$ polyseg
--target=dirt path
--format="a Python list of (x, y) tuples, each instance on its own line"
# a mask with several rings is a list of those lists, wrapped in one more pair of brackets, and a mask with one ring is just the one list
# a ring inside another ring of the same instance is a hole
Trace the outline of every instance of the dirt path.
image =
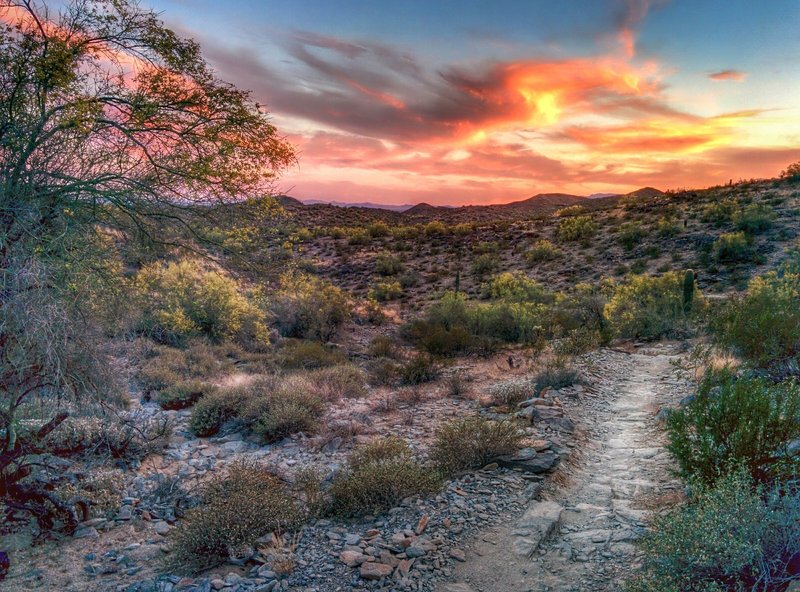
[(664, 500), (679, 495), (680, 485), (669, 473), (671, 459), (663, 447), (663, 431), (654, 418), (659, 405), (674, 402), (686, 394), (687, 383), (676, 376), (669, 362), (678, 354), (670, 346), (657, 346), (628, 355), (617, 352), (605, 352), (592, 372), (597, 382), (588, 389), (584, 425), (588, 434), (587, 442), (579, 444), (575, 464), (561, 469), (568, 482), (531, 504), (517, 522), (496, 527), (482, 533), (467, 549), (467, 561), (456, 569), (454, 583), (440, 585), (437, 592), (576, 592), (621, 590), (625, 574), (636, 564), (635, 540), (645, 529), (648, 504), (660, 505)]

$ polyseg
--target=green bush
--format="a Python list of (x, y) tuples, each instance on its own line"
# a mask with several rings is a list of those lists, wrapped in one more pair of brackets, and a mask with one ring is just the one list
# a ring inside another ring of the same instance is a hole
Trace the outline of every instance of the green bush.
[(752, 478), (759, 482), (769, 479), (777, 468), (776, 461), (786, 457), (785, 445), (791, 440), (800, 436), (800, 387), (794, 383), (775, 384), (762, 378), (736, 379), (729, 370), (711, 375), (700, 385), (696, 397), (685, 407), (670, 414), (667, 424), (670, 441), (668, 448), (679, 463), (681, 477), (712, 483), (732, 467), (741, 465), (749, 471)]
[(735, 213), (732, 220), (737, 228), (749, 234), (759, 234), (771, 228), (777, 216), (770, 206), (759, 204), (750, 204), (742, 210)]
[(240, 420), (265, 442), (272, 442), (298, 432), (313, 433), (317, 428), (321, 417), (325, 410), (325, 403), (315, 391), (314, 386), (307, 376), (289, 375), (253, 381), (247, 388), (248, 396), (246, 402), (237, 414)]
[(526, 262), (530, 265), (539, 262), (550, 261), (558, 258), (562, 256), (563, 252), (559, 249), (550, 241), (545, 239), (542, 239), (537, 241), (525, 255)]
[(617, 287), (612, 280), (604, 280), (598, 283), (580, 283), (575, 285), (567, 292), (558, 294), (555, 304), (552, 310), (552, 323), (568, 334), (576, 331), (599, 336), (600, 342), (605, 344), (611, 337), (612, 329), (605, 315), (605, 306)]
[(794, 484), (781, 491), (755, 491), (745, 472), (734, 472), (718, 481), (714, 487), (697, 487), (690, 503), (679, 506), (656, 520), (651, 531), (639, 541), (644, 554), (644, 563), (640, 574), (632, 580), (626, 588), (627, 592), (704, 592), (782, 590), (787, 582), (797, 577), (796, 559), (800, 553), (800, 492)]
[(278, 362), (285, 369), (304, 369), (309, 370), (347, 363), (347, 356), (341, 349), (314, 341), (290, 341), (278, 351)]
[(202, 396), (211, 392), (216, 388), (212, 385), (194, 380), (179, 382), (159, 391), (155, 398), (156, 402), (164, 409), (173, 410), (183, 409), (194, 405)]
[(473, 274), (479, 277), (482, 277), (495, 271), (501, 266), (501, 260), (498, 255), (491, 253), (485, 253), (479, 255), (473, 260), (471, 269)]
[(139, 327), (154, 338), (162, 342), (175, 345), (184, 343), (189, 337), (203, 335), (217, 342), (234, 338), (250, 345), (258, 346), (268, 343), (266, 316), (260, 306), (255, 303), (261, 298), (256, 292), (244, 290), (235, 280), (219, 271), (206, 271), (197, 262), (185, 260), (165, 265), (156, 263), (145, 266), (138, 273), (135, 281), (136, 291), (142, 312)]
[(435, 380), (439, 376), (440, 370), (439, 366), (431, 356), (423, 354), (418, 354), (409, 360), (399, 368), (399, 376), (402, 384), (411, 386), (421, 384)]
[(383, 357), (390, 358), (395, 358), (399, 356), (400, 351), (395, 339), (385, 335), (379, 335), (371, 340), (368, 347), (367, 353), (370, 357), (377, 358)]
[(557, 390), (574, 384), (580, 381), (579, 373), (570, 365), (559, 359), (547, 364), (544, 369), (537, 374), (534, 379), (535, 391), (537, 395), (541, 394), (545, 389), (550, 388)]
[(687, 330), (689, 321), (694, 314), (703, 308), (704, 302), (701, 292), (696, 288), (691, 308), (687, 313), (684, 309), (684, 301), (683, 274), (676, 272), (668, 272), (658, 276), (642, 275), (632, 276), (625, 282), (618, 285), (614, 294), (605, 307), (605, 315), (616, 334), (628, 338), (654, 339), (667, 335), (679, 333)]
[(504, 272), (494, 277), (484, 288), (485, 296), (494, 300), (504, 300), (510, 302), (552, 303), (555, 296), (541, 284), (520, 272)]
[(781, 178), (792, 183), (800, 181), (800, 161), (790, 164), (785, 170), (780, 173)]
[(224, 563), (230, 557), (240, 557), (252, 551), (258, 539), (274, 532), (281, 532), (300, 526), (304, 513), (278, 479), (256, 464), (236, 462), (232, 464), (226, 476), (216, 476), (203, 488), (201, 506), (189, 511), (170, 536), (168, 562), (170, 568), (192, 573)]
[(396, 275), (403, 270), (403, 265), (400, 259), (396, 256), (389, 253), (380, 253), (376, 259), (375, 264), (375, 272), (384, 276), (391, 276)]
[(635, 246), (639, 244), (646, 235), (645, 230), (640, 222), (633, 221), (623, 223), (620, 227), (618, 235), (618, 239), (625, 249), (629, 251), (633, 250)]
[(430, 451), (430, 458), (443, 474), (450, 476), (470, 469), (481, 468), (499, 456), (510, 454), (517, 450), (524, 435), (510, 420), (501, 422), (485, 419), (479, 416), (474, 416), (452, 421), (443, 425), (437, 432)]
[(212, 345), (197, 340), (189, 341), (185, 349), (156, 346), (146, 353), (146, 357), (137, 373), (137, 379), (145, 392), (151, 392), (161, 390), (185, 380), (193, 380), (208, 381), (230, 373), (235, 369), (234, 361), (247, 356), (234, 344)]
[(721, 263), (733, 263), (750, 261), (754, 254), (751, 239), (742, 231), (727, 233), (722, 234), (713, 244), (712, 251), (714, 258)]
[(722, 226), (731, 222), (740, 209), (739, 204), (734, 200), (728, 198), (705, 205), (701, 213), (701, 219), (703, 222), (710, 223), (718, 227)]
[(208, 393), (202, 396), (193, 408), (190, 420), (190, 430), (196, 435), (202, 437), (210, 436), (218, 432), (224, 423), (237, 417), (249, 396), (248, 388), (238, 386), (222, 388)]
[(712, 325), (719, 343), (734, 350), (749, 361), (759, 366), (767, 366), (773, 362), (788, 359), (800, 355), (800, 263), (800, 255), (794, 254), (792, 259), (783, 265), (779, 270), (751, 280), (745, 295), (730, 302), (713, 321)]
[(517, 378), (502, 381), (489, 386), (488, 391), (492, 404), (497, 406), (501, 406), (513, 409), (522, 401), (532, 398), (535, 395), (534, 384), (530, 379), (521, 379)]
[(676, 220), (672, 218), (661, 217), (656, 224), (656, 231), (659, 236), (663, 238), (668, 238), (677, 235), (680, 231)]
[(441, 487), (441, 478), (437, 472), (418, 463), (414, 458), (411, 450), (406, 443), (397, 438), (389, 437), (375, 440), (354, 449), (348, 458), (346, 466), (334, 477), (329, 491), (330, 501), (330, 511), (336, 515), (351, 516), (380, 513), (391, 508), (408, 496), (434, 493)]
[(315, 393), (327, 401), (334, 401), (344, 398), (360, 398), (366, 395), (366, 378), (363, 372), (356, 366), (352, 364), (342, 364), (318, 369), (308, 373), (307, 378), (313, 385)]
[(579, 241), (584, 242), (589, 240), (596, 234), (598, 229), (597, 225), (591, 217), (587, 215), (581, 215), (562, 219), (557, 226), (556, 233), (557, 238), (562, 241)]
[(384, 302), (399, 299), (403, 294), (403, 289), (401, 285), (397, 280), (392, 282), (379, 282), (372, 287), (369, 292), (369, 298), (380, 302)]
[(350, 318), (352, 310), (349, 300), (342, 290), (323, 280), (306, 274), (295, 273), (282, 276), (280, 289), (274, 294), (271, 306), (278, 328), (282, 336), (315, 339), (324, 342), (329, 341), (335, 336), (342, 324)]

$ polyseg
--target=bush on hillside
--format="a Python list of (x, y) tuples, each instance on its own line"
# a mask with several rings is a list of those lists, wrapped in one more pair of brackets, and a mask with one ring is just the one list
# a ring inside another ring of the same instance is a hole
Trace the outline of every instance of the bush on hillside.
[(375, 263), (375, 272), (380, 275), (387, 276), (391, 276), (399, 274), (403, 269), (403, 265), (399, 257), (385, 252), (377, 256)]
[(623, 223), (620, 227), (618, 235), (618, 239), (625, 249), (629, 251), (633, 250), (635, 246), (639, 244), (646, 235), (646, 232), (641, 223), (634, 221)]
[[(794, 382), (775, 384), (763, 378), (736, 378), (728, 369), (708, 376), (699, 387), (696, 397), (685, 407), (670, 414), (667, 424), (670, 441), (668, 448), (679, 464), (681, 476), (688, 480), (699, 480), (711, 484), (733, 467), (740, 466), (748, 470), (753, 479), (760, 482), (770, 479), (779, 466), (784, 470), (787, 457), (785, 447), (790, 440), (800, 437), (800, 387)], [(778, 465), (774, 464), (781, 459), (785, 461)]]
[(353, 450), (348, 459), (345, 467), (334, 478), (329, 491), (331, 512), (336, 515), (351, 516), (380, 513), (391, 508), (408, 496), (434, 493), (441, 485), (441, 479), (437, 472), (416, 462), (410, 448), (405, 442), (395, 437), (387, 437), (374, 440)]
[(679, 506), (656, 520), (651, 531), (639, 541), (644, 554), (644, 563), (640, 574), (626, 586), (627, 592), (722, 592), (728, 590), (782, 590), (785, 584), (797, 577), (797, 558), (800, 554), (800, 492), (796, 484), (785, 485), (782, 490), (755, 491), (745, 472), (734, 472), (718, 481), (714, 487), (697, 487), (690, 503)]
[(430, 451), (430, 458), (443, 474), (450, 476), (472, 469), (481, 468), (498, 457), (516, 452), (524, 435), (512, 421), (497, 421), (485, 419), (479, 416), (473, 416), (452, 421), (440, 427), (436, 434), (435, 439)]
[(710, 223), (718, 227), (731, 223), (734, 217), (740, 209), (738, 202), (729, 198), (710, 203), (704, 206), (701, 212), (701, 219), (703, 222)]
[(689, 295), (691, 299), (687, 308), (684, 287), (685, 275), (677, 272), (668, 272), (659, 276), (637, 275), (618, 285), (613, 295), (605, 307), (605, 315), (616, 334), (626, 338), (653, 339), (686, 331), (693, 315), (703, 308), (704, 303), (702, 295), (695, 284)]
[(200, 505), (188, 512), (185, 518), (178, 523), (169, 540), (169, 567), (183, 572), (194, 573), (223, 563), (230, 558), (238, 558), (252, 552), (257, 540), (274, 532), (282, 532), (299, 526), (303, 517), (302, 510), (278, 479), (256, 464), (239, 462), (231, 464), (226, 476), (216, 476), (203, 488)]
[(257, 303), (260, 297), (257, 293), (244, 290), (235, 280), (220, 271), (204, 270), (196, 261), (185, 260), (168, 264), (154, 263), (143, 267), (136, 276), (135, 286), (142, 313), (139, 323), (140, 329), (160, 342), (179, 346), (194, 336), (205, 336), (216, 342), (233, 339), (254, 347), (262, 346), (268, 342), (268, 335), (265, 312)]
[(284, 275), (281, 279), (280, 289), (276, 292), (271, 303), (272, 311), (275, 317), (278, 329), (283, 336), (318, 340), (324, 342), (330, 341), (337, 333), (342, 324), (350, 318), (352, 310), (349, 300), (342, 290), (323, 280), (306, 274), (296, 273)]
[(395, 300), (399, 298), (403, 295), (403, 289), (401, 285), (398, 281), (394, 281), (390, 282), (378, 282), (369, 290), (369, 298), (379, 302), (385, 302)]
[(540, 262), (550, 261), (558, 258), (562, 256), (563, 252), (559, 249), (550, 241), (546, 239), (540, 239), (525, 253), (526, 262), (530, 265)]
[(156, 402), (164, 409), (171, 410), (180, 410), (192, 406), (204, 395), (212, 392), (216, 388), (212, 385), (194, 380), (178, 382), (159, 391), (155, 398)]
[(745, 232), (749, 234), (759, 234), (771, 228), (777, 216), (772, 208), (766, 205), (760, 204), (750, 204), (742, 210), (735, 213), (732, 219), (737, 229)]
[(315, 370), (307, 374), (307, 378), (313, 385), (314, 392), (326, 401), (336, 401), (342, 398), (360, 398), (366, 395), (366, 376), (356, 365), (348, 363)]
[(584, 215), (572, 217), (562, 219), (557, 226), (556, 233), (557, 238), (562, 241), (578, 241), (585, 242), (592, 238), (597, 232), (598, 228), (591, 216)]
[(492, 404), (512, 409), (516, 407), (518, 403), (533, 397), (535, 393), (535, 385), (530, 379), (522, 378), (503, 380), (488, 387), (488, 391)]
[(715, 260), (721, 263), (734, 263), (750, 261), (754, 255), (754, 251), (752, 245), (752, 240), (743, 231), (724, 233), (712, 244), (712, 252)]
[(494, 272), (501, 266), (501, 260), (498, 255), (491, 253), (485, 253), (479, 255), (473, 260), (471, 268), (473, 274), (479, 277), (482, 277)]
[(343, 364), (348, 361), (346, 353), (334, 346), (325, 344), (315, 341), (298, 340), (286, 343), (278, 352), (278, 362), (283, 368), (296, 370), (301, 369), (310, 370)]
[(786, 169), (781, 172), (781, 178), (792, 183), (800, 181), (800, 161), (790, 164)]
[(504, 272), (494, 277), (484, 288), (484, 294), (487, 298), (512, 302), (551, 303), (554, 299), (554, 295), (538, 282), (528, 277), (523, 272)]
[(732, 349), (737, 353), (758, 366), (767, 366), (774, 362), (789, 359), (800, 355), (800, 263), (800, 253), (796, 252), (778, 270), (752, 279), (744, 296), (732, 300), (713, 321), (712, 325), (719, 343)]
[(223, 424), (237, 417), (249, 396), (248, 388), (238, 386), (220, 388), (203, 395), (195, 405), (192, 410), (189, 427), (196, 436), (205, 437), (213, 435), (219, 431)]

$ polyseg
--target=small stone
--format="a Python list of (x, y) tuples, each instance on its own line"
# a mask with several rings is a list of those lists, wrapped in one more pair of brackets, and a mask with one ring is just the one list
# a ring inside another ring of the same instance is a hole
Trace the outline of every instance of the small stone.
[(367, 580), (379, 580), (390, 575), (394, 569), (390, 565), (374, 562), (368, 562), (362, 564), (360, 568), (360, 577)]
[(81, 528), (76, 530), (73, 534), (73, 538), (89, 538), (94, 539), (99, 538), (99, 534), (97, 530), (93, 527), (89, 527), (87, 528)]
[(460, 549), (455, 548), (450, 550), (449, 556), (454, 559), (460, 562), (466, 562), (466, 556), (464, 551)]
[(426, 514), (421, 517), (415, 530), (417, 535), (421, 535), (426, 529), (429, 522), (429, 516)]
[(367, 556), (359, 552), (353, 551), (342, 551), (339, 556), (340, 561), (349, 567), (357, 567), (364, 563), (367, 559)]
[(154, 529), (157, 534), (164, 536), (169, 532), (170, 528), (169, 524), (165, 521), (161, 520), (154, 523)]

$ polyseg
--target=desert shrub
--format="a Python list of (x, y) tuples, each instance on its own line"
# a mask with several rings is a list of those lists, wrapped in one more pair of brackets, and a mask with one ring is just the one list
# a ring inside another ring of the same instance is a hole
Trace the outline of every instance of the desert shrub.
[(788, 165), (788, 167), (781, 172), (780, 177), (785, 180), (793, 183), (800, 181), (800, 161)]
[(272, 442), (298, 432), (313, 433), (318, 426), (320, 418), (325, 410), (324, 400), (314, 390), (314, 386), (309, 378), (299, 375), (290, 375), (254, 381), (247, 389), (248, 397), (238, 414), (241, 420), (249, 427), (252, 432), (266, 442)]
[(484, 241), (476, 244), (472, 247), (473, 253), (477, 254), (481, 254), (498, 253), (500, 250), (500, 244), (496, 241)]
[(777, 216), (771, 207), (761, 204), (750, 204), (743, 209), (735, 213), (732, 220), (738, 230), (744, 231), (749, 234), (759, 234), (771, 228)]
[(557, 390), (574, 384), (580, 381), (580, 376), (576, 369), (561, 359), (557, 359), (547, 364), (534, 378), (535, 392), (537, 395), (541, 393), (546, 389), (551, 388)]
[(255, 547), (257, 539), (273, 533), (292, 529), (301, 523), (304, 513), (278, 479), (256, 464), (237, 462), (230, 465), (227, 475), (214, 477), (202, 490), (202, 503), (196, 508), (189, 511), (170, 536), (169, 547), (169, 563), (171, 568), (187, 572), (194, 572), (223, 563), (230, 557), (240, 557), (247, 553), (246, 549)]
[(557, 238), (562, 241), (586, 241), (593, 237), (597, 231), (597, 225), (591, 217), (587, 215), (581, 215), (562, 219), (557, 226), (556, 233)]
[(342, 290), (323, 280), (306, 274), (296, 273), (282, 276), (280, 289), (274, 294), (271, 306), (279, 331), (283, 336), (313, 339), (326, 342), (333, 338), (342, 324), (350, 318), (352, 310), (348, 298)]
[(202, 396), (192, 409), (190, 420), (190, 430), (196, 435), (202, 437), (216, 434), (224, 423), (233, 419), (238, 415), (249, 396), (249, 390), (245, 387), (237, 386), (235, 387), (223, 387)]
[(368, 346), (367, 352), (370, 357), (377, 358), (383, 357), (390, 358), (395, 358), (399, 356), (400, 350), (394, 339), (385, 335), (379, 335), (371, 340)]
[(407, 497), (432, 493), (438, 490), (441, 485), (441, 479), (436, 471), (422, 465), (415, 460), (412, 452), (406, 443), (397, 438), (389, 437), (374, 440), (353, 450), (348, 459), (345, 468), (334, 477), (329, 491), (331, 512), (338, 515), (351, 516), (382, 512), (394, 506)]
[(389, 358), (379, 358), (368, 362), (366, 366), (369, 384), (375, 386), (385, 386), (393, 384), (399, 380), (401, 365)]
[(645, 230), (640, 222), (632, 221), (623, 223), (619, 228), (618, 239), (625, 249), (629, 251), (634, 249), (646, 235)]
[(656, 233), (663, 238), (668, 238), (677, 235), (680, 231), (677, 223), (674, 218), (660, 217), (656, 225)]
[(529, 399), (534, 396), (534, 384), (530, 379), (520, 378), (516, 378), (499, 382), (492, 385), (488, 388), (488, 393), (491, 399), (492, 404), (494, 405), (512, 408), (522, 401)]
[(618, 285), (614, 294), (605, 307), (605, 315), (615, 332), (620, 336), (647, 339), (655, 339), (660, 337), (685, 331), (692, 316), (704, 306), (702, 295), (694, 283), (694, 287), (685, 297), (684, 286), (685, 275), (677, 272), (668, 272), (659, 276), (641, 275), (632, 276), (625, 282)]
[(387, 223), (382, 221), (376, 221), (369, 224), (366, 228), (367, 231), (371, 237), (376, 238), (388, 236), (390, 232), (390, 229)]
[(533, 265), (534, 263), (554, 260), (562, 256), (563, 252), (559, 249), (550, 241), (546, 239), (541, 239), (536, 242), (525, 254), (526, 261), (529, 265)]
[(800, 492), (793, 483), (782, 492), (775, 490), (754, 490), (746, 472), (734, 472), (718, 481), (714, 487), (698, 486), (691, 502), (677, 507), (665, 515), (656, 519), (651, 531), (639, 541), (644, 554), (644, 563), (641, 573), (625, 588), (629, 592), (721, 592), (727, 590), (781, 590), (786, 583), (797, 577), (795, 562), (800, 550)]
[(687, 479), (698, 479), (711, 484), (733, 466), (740, 465), (746, 468), (755, 481), (766, 481), (777, 468), (772, 466), (778, 459), (786, 457), (785, 446), (791, 440), (800, 436), (800, 387), (792, 382), (775, 384), (762, 378), (737, 378), (728, 370), (709, 375), (698, 389), (696, 397), (685, 407), (671, 413), (667, 422), (670, 441), (668, 448), (678, 462), (681, 475)]
[(733, 218), (740, 209), (739, 204), (734, 200), (728, 198), (705, 205), (701, 212), (701, 219), (703, 222), (710, 223), (718, 227), (732, 222)]
[(745, 295), (730, 302), (713, 321), (712, 325), (719, 343), (734, 350), (756, 365), (766, 366), (775, 361), (791, 358), (800, 354), (800, 266), (792, 261), (800, 261), (800, 255), (795, 254), (789, 262), (781, 266), (779, 270), (751, 280)]
[(437, 220), (433, 220), (424, 225), (423, 230), (424, 234), (428, 236), (441, 236), (446, 234), (448, 229), (446, 225), (442, 222)]
[(347, 229), (347, 241), (349, 245), (359, 246), (368, 245), (371, 241), (372, 237), (366, 229), (361, 228)]
[(363, 372), (356, 366), (352, 364), (344, 364), (318, 369), (308, 373), (307, 378), (313, 384), (315, 393), (327, 401), (333, 401), (343, 398), (360, 398), (366, 395), (366, 378)]
[(380, 253), (376, 259), (375, 264), (375, 272), (384, 276), (391, 276), (396, 275), (403, 270), (403, 265), (400, 258), (390, 253)]
[(611, 337), (612, 330), (605, 314), (605, 307), (609, 299), (614, 293), (616, 286), (612, 280), (604, 280), (598, 283), (578, 283), (571, 290), (558, 294), (555, 304), (551, 310), (553, 325), (566, 332), (584, 332), (599, 336), (601, 342), (606, 343)]
[(748, 261), (752, 259), (754, 254), (751, 239), (742, 231), (736, 232), (724, 233), (713, 243), (712, 250), (713, 255), (716, 260), (721, 263), (732, 263)]
[(192, 380), (185, 380), (174, 384), (159, 391), (155, 398), (156, 401), (163, 409), (174, 410), (184, 409), (193, 405), (205, 394), (207, 394), (214, 390), (214, 386), (200, 381)]
[(593, 350), (603, 344), (606, 340), (601, 332), (597, 330), (587, 329), (573, 329), (559, 339), (554, 341), (552, 346), (555, 354), (560, 357), (564, 357), (580, 355)]
[(464, 396), (468, 390), (468, 384), (471, 379), (471, 377), (460, 370), (456, 370), (448, 375), (446, 379), (447, 392), (449, 397), (454, 398), (459, 398)]
[(424, 354), (417, 354), (401, 366), (398, 371), (402, 384), (411, 386), (421, 384), (435, 380), (439, 376), (440, 370), (439, 366), (431, 356)]
[(287, 343), (278, 351), (278, 362), (284, 369), (304, 369), (308, 370), (338, 365), (347, 362), (347, 355), (340, 348), (315, 341), (298, 340)]
[(555, 216), (560, 217), (565, 217), (574, 216), (582, 214), (586, 211), (585, 207), (581, 205), (574, 205), (559, 209), (555, 212)]
[(369, 290), (369, 298), (373, 299), (379, 302), (384, 302), (399, 299), (403, 294), (403, 288), (397, 280), (392, 282), (378, 282)]
[(67, 503), (72, 499), (77, 497), (87, 501), (89, 506), (90, 516), (111, 518), (119, 509), (125, 488), (125, 477), (121, 470), (100, 468), (86, 473), (79, 479), (72, 479), (59, 482), (53, 492), (58, 498)]
[(460, 325), (455, 326), (449, 329), (438, 325), (430, 325), (423, 323), (419, 328), (419, 336), (416, 340), (417, 345), (426, 352), (436, 356), (455, 356), (466, 353), (472, 350), (474, 343), (473, 336), (468, 329)]
[(213, 345), (197, 340), (191, 340), (185, 349), (156, 346), (146, 355), (151, 356), (144, 360), (137, 374), (138, 381), (145, 392), (157, 391), (186, 380), (209, 380), (234, 371), (234, 358), (239, 359), (247, 355), (233, 344)]
[(203, 335), (217, 342), (233, 338), (254, 345), (268, 343), (266, 316), (263, 310), (257, 303), (260, 297), (256, 292), (244, 290), (234, 279), (219, 271), (206, 271), (195, 261), (185, 260), (165, 265), (154, 263), (143, 267), (136, 276), (135, 285), (142, 314), (139, 324), (139, 328), (161, 342), (172, 344), (183, 344), (188, 337)]
[(479, 255), (473, 260), (471, 268), (473, 274), (479, 277), (487, 275), (495, 271), (500, 267), (501, 261), (498, 255), (491, 253), (485, 253)]
[(504, 272), (494, 277), (484, 288), (485, 296), (495, 300), (503, 300), (511, 302), (551, 303), (554, 299), (552, 292), (548, 291), (543, 285), (520, 272)]
[(499, 456), (512, 453), (518, 448), (523, 436), (515, 424), (509, 421), (496, 421), (485, 419), (479, 416), (473, 416), (452, 421), (441, 426), (437, 432), (429, 454), (431, 459), (443, 474), (450, 476), (466, 470), (481, 468)]

